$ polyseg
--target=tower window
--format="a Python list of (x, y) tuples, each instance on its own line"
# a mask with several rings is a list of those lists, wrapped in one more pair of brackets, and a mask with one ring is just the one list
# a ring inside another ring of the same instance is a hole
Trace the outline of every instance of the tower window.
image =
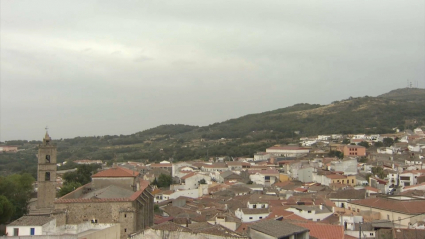
[(49, 163), (50, 163), (50, 155), (46, 155), (46, 162)]
[(50, 172), (46, 172), (45, 175), (45, 181), (50, 181)]

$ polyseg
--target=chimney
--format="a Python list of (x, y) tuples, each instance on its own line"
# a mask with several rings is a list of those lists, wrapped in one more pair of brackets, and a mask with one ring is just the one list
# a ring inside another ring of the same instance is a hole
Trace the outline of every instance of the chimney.
[(323, 204), (320, 204), (319, 206), (320, 210), (323, 210)]

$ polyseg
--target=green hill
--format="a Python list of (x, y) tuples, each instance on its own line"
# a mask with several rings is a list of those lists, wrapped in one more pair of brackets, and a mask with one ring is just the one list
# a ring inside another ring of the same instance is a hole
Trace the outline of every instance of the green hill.
[[(58, 147), (58, 162), (80, 159), (99, 159), (110, 163), (122, 161), (158, 161), (171, 158), (177, 161), (203, 158), (207, 156), (251, 156), (257, 151), (262, 151), (266, 148), (275, 144), (297, 143), (299, 137), (323, 134), (374, 133), (387, 133), (394, 132), (393, 128), (397, 127), (402, 130), (406, 128), (412, 129), (419, 126), (425, 125), (425, 90), (408, 88), (395, 90), (377, 97), (361, 97), (332, 102), (328, 105), (308, 104), (298, 104), (284, 108), (257, 114), (252, 114), (202, 127), (185, 125), (163, 125), (129, 135), (109, 135), (93, 137), (79, 137), (55, 141)], [(36, 169), (36, 158), (37, 142), (29, 142), (24, 140), (9, 143), (20, 145), (20, 149), (26, 149), (15, 154), (0, 154), (0, 175), (16, 172), (31, 172), (34, 176)]]

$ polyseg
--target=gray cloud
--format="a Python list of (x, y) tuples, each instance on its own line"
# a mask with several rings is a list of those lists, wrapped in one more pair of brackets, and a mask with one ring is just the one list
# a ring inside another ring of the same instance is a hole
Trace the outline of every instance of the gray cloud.
[(37, 139), (42, 137), (45, 125), (49, 125), (52, 137), (59, 138), (89, 135), (128, 134), (166, 123), (178, 123), (205, 125), (251, 113), (267, 111), (303, 102), (324, 104), (351, 96), (377, 95), (396, 88), (405, 87), (407, 79), (420, 81), (420, 86), (424, 87), (425, 43), (425, 2), (420, 0), (404, 1), (288, 1), (171, 1), (135, 0), (113, 1), (29, 1), (1, 1), (0, 56), (1, 90), (0, 140), (21, 139)]

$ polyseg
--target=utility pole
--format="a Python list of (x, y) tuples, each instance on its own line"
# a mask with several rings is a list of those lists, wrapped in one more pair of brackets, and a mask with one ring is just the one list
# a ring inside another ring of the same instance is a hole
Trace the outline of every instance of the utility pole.
[(359, 223), (359, 239), (361, 239), (361, 223)]

